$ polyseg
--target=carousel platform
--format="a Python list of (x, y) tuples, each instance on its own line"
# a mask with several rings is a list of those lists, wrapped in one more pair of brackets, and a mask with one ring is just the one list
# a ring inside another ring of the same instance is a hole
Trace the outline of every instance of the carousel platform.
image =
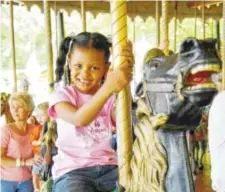
[(211, 185), (210, 170), (210, 157), (209, 152), (207, 152), (203, 160), (204, 168), (204, 170), (198, 174), (197, 173), (196, 180), (196, 192), (216, 192), (212, 189)]

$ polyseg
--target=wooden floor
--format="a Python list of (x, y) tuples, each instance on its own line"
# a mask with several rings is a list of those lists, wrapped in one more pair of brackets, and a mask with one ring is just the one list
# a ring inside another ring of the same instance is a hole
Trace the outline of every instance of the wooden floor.
[(204, 158), (204, 171), (201, 173), (197, 175), (196, 180), (196, 192), (214, 192), (214, 189), (213, 191), (211, 187), (210, 170), (210, 159), (209, 154), (208, 152)]

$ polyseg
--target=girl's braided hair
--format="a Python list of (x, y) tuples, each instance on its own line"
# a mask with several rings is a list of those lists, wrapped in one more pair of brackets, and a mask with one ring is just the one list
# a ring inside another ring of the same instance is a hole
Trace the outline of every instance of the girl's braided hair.
[(75, 47), (81, 47), (92, 48), (96, 49), (100, 51), (104, 51), (106, 63), (108, 63), (110, 52), (109, 48), (111, 47), (111, 43), (109, 39), (103, 35), (99, 33), (95, 32), (96, 33), (85, 32), (83, 32), (75, 36), (71, 36), (67, 37), (61, 42), (59, 52), (59, 56), (57, 59), (56, 64), (56, 68), (55, 72), (56, 78), (54, 83), (58, 83), (59, 81), (63, 80), (65, 85), (69, 85), (70, 83), (70, 70), (68, 65), (67, 62), (71, 52), (74, 48)]

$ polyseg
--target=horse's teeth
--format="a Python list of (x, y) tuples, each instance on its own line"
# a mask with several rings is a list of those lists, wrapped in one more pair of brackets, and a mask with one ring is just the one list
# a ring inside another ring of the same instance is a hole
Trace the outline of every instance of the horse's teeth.
[(203, 65), (197, 66), (191, 69), (191, 74), (195, 74), (202, 71), (206, 71), (219, 72), (220, 71), (220, 67), (216, 64), (205, 64), (207, 65)]
[(216, 88), (216, 85), (213, 83), (205, 83), (203, 84), (202, 84), (191, 86), (186, 87), (187, 90), (194, 90), (198, 89), (211, 88)]

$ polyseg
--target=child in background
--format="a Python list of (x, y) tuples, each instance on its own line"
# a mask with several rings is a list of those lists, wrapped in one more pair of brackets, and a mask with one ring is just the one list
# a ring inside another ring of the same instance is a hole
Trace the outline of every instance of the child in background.
[(37, 125), (35, 126), (40, 125), (35, 116), (33, 115), (31, 115), (28, 120), (27, 123), (31, 124), (32, 125)]
[(56, 82), (62, 81), (62, 76), (64, 76), (66, 87), (55, 90), (50, 97), (49, 115), (57, 121), (57, 127), (58, 137), (56, 141), (56, 146), (58, 149), (58, 154), (53, 157), (54, 164), (52, 171), (54, 183), (53, 192), (60, 192), (64, 191), (69, 192), (77, 191), (81, 192), (108, 191), (112, 191), (116, 189), (117, 173), (117, 160), (115, 151), (111, 148), (112, 136), (112, 125), (115, 124), (115, 97), (114, 93), (117, 93), (128, 85), (132, 78), (132, 71), (134, 58), (132, 52), (132, 45), (128, 42), (126, 46), (122, 47), (119, 54), (122, 58), (122, 62), (119, 68), (113, 69), (109, 68), (109, 60), (111, 44), (105, 36), (99, 33), (94, 33), (84, 32), (72, 37), (68, 37), (64, 39), (60, 47), (59, 58), (57, 59), (56, 76)]
[(42, 168), (40, 174), (42, 182), (42, 191), (45, 192), (52, 192), (52, 187), (53, 183), (52, 174), (51, 169), (52, 171), (53, 162), (52, 158), (57, 154), (57, 149), (55, 145), (55, 143), (57, 136), (57, 131), (56, 122), (54, 121), (50, 121), (49, 123), (45, 123), (43, 130), (43, 134), (41, 140), (41, 156), (43, 157), (43, 161)]
[[(41, 143), (40, 139), (42, 135), (43, 130), (42, 132), (43, 126), (44, 124), (49, 121), (49, 117), (47, 112), (48, 110), (48, 103), (46, 102), (47, 103), (42, 103), (38, 105), (36, 110), (37, 115), (37, 119), (40, 124), (33, 129), (30, 138), (30, 143), (31, 143), (33, 147), (33, 151), (35, 155), (36, 156), (41, 156), (40, 151), (40, 147)], [(32, 169), (33, 181), (33, 183), (35, 191), (36, 192), (40, 191), (40, 176), (41, 166), (36, 166), (34, 165)]]

